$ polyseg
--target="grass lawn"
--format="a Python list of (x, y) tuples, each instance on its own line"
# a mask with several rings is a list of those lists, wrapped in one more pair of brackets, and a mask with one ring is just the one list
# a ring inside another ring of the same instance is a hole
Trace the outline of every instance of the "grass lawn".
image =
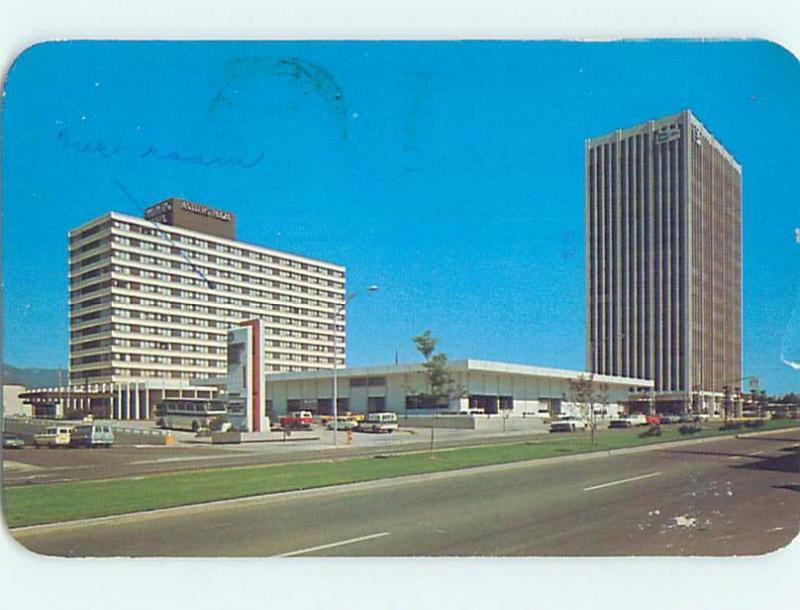
[[(373, 457), (348, 458), (318, 462), (225, 468), (105, 481), (87, 481), (7, 488), (3, 490), (4, 517), (9, 527), (64, 521), (200, 503), (210, 501), (417, 474), (528, 460), (682, 440), (748, 432), (752, 430), (719, 431), (719, 424), (705, 424), (702, 432), (692, 435), (680, 435), (677, 425), (665, 426), (661, 436), (640, 438), (643, 429), (599, 431), (594, 447), (589, 444), (588, 433), (543, 436), (541, 440), (499, 445), (440, 450), (431, 455), (427, 452), (396, 454), (380, 459)], [(789, 420), (767, 421), (762, 430), (800, 427), (800, 422)]]

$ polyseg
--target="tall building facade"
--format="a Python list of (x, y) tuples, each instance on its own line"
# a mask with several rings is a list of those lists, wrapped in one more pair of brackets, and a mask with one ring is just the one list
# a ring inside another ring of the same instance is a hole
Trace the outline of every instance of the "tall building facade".
[[(344, 365), (345, 323), (343, 312), (335, 319), (336, 312), (345, 302), (345, 267), (246, 243), (235, 240), (235, 219), (232, 213), (179, 199), (168, 199), (147, 209), (143, 219), (111, 211), (69, 232), (70, 383), (88, 386), (95, 384), (122, 384), (202, 378), (224, 377), (227, 372), (227, 330), (246, 319), (264, 320), (265, 366), (266, 371), (303, 371), (332, 368), (334, 356)], [(338, 354), (334, 355), (334, 333)]]
[(598, 373), (655, 380), (656, 403), (664, 410), (705, 409), (721, 400), (726, 388), (741, 387), (742, 196), (741, 167), (689, 110), (676, 114), (587, 140), (585, 149), (587, 340), (587, 369)]

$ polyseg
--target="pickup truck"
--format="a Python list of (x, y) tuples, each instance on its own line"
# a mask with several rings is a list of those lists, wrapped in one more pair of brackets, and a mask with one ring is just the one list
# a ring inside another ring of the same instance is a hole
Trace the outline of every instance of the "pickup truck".
[(280, 418), (279, 421), (282, 428), (291, 430), (302, 429), (310, 429), (313, 422), (313, 416), (311, 412), (307, 411), (294, 411), (288, 413)]

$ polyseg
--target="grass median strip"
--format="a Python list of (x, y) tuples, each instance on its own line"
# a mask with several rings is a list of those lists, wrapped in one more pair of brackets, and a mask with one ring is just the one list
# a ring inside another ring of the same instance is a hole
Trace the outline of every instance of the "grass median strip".
[[(153, 475), (128, 479), (72, 482), (3, 489), (4, 516), (9, 527), (16, 527), (120, 514), (272, 493), (481, 466), (654, 444), (690, 438), (700, 438), (751, 431), (747, 429), (721, 432), (716, 425), (710, 425), (700, 433), (688, 436), (680, 435), (676, 427), (665, 428), (661, 436), (640, 438), (641, 429), (602, 432), (592, 447), (586, 435), (545, 436), (539, 441), (442, 450), (431, 455), (426, 452), (393, 454), (385, 459), (370, 457), (345, 458), (331, 461), (240, 467), (226, 467), (209, 470)], [(768, 422), (762, 430), (798, 427), (797, 422)]]

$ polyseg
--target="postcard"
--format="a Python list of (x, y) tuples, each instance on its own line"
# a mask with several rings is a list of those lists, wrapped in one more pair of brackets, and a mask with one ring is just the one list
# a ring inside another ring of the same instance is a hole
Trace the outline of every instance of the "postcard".
[(73, 41), (34, 44), (16, 59), (5, 81), (2, 121), (3, 279), (4, 301), (2, 515), (13, 540), (36, 554), (61, 557), (673, 557), (763, 555), (782, 549), (797, 536), (800, 519), (800, 315), (795, 262), (800, 251), (795, 200), (800, 70), (788, 51), (771, 42), (662, 40), (602, 42), (458, 41)]

